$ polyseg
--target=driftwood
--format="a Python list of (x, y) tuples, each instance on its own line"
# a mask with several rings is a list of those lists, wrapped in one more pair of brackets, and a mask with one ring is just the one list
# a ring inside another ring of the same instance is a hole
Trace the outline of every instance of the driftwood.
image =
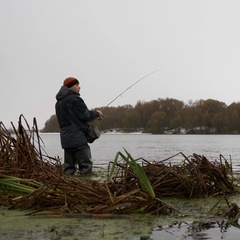
[[(178, 165), (170, 166), (169, 159), (152, 163), (142, 159), (135, 160), (141, 165), (147, 176), (155, 192), (155, 197), (151, 196), (140, 187), (138, 177), (130, 167), (125, 163), (118, 162), (115, 174), (110, 181), (101, 182), (92, 180), (84, 180), (80, 177), (70, 177), (63, 174), (62, 167), (60, 160), (42, 154), (41, 139), (39, 136), (35, 118), (32, 130), (22, 115), (19, 119), (18, 130), (13, 125), (14, 133), (11, 135), (1, 122), (0, 125), (0, 175), (0, 187), (4, 185), (1, 182), (5, 175), (12, 176), (24, 179), (33, 179), (42, 185), (25, 196), (16, 197), (0, 189), (0, 204), (9, 206), (12, 209), (18, 208), (29, 209), (35, 209), (37, 212), (47, 210), (63, 216), (78, 216), (86, 214), (93, 216), (101, 216), (101, 214), (120, 214), (140, 211), (158, 214), (168, 214), (173, 211), (177, 211), (174, 207), (167, 204), (161, 199), (165, 197), (206, 197), (221, 193), (231, 193), (235, 191), (232, 178), (232, 172), (231, 165), (221, 156), (220, 160), (213, 163), (209, 161), (203, 156), (193, 154), (193, 156), (187, 157), (182, 153), (180, 153), (183, 159)], [(28, 129), (23, 128), (23, 119)], [(108, 163), (110, 168), (112, 163)]]

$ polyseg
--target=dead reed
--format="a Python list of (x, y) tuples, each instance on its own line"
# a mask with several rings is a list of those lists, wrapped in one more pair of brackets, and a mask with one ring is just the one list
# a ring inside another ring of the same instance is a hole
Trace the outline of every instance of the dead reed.
[[(137, 160), (146, 174), (150, 182), (156, 197), (158, 198), (169, 197), (185, 197), (189, 198), (204, 197), (206, 198), (221, 193), (232, 193), (236, 190), (234, 188), (232, 167), (225, 158), (221, 154), (219, 161), (210, 162), (206, 157), (193, 153), (192, 156), (187, 157), (181, 152), (165, 160), (151, 163), (146, 160), (141, 158)], [(114, 189), (114, 184), (117, 184), (119, 193), (122, 193), (140, 187), (138, 177), (131, 168), (130, 169), (124, 160), (124, 162), (115, 164), (117, 167), (116, 174), (113, 178), (112, 176), (113, 182), (111, 183)], [(183, 159), (179, 164), (173, 165), (170, 160), (177, 155), (181, 155)]]
[[(191, 157), (187, 157), (182, 153), (183, 160), (180, 164), (172, 166), (164, 163), (167, 160), (151, 163), (143, 159), (134, 160), (129, 153), (125, 150), (126, 155), (120, 152), (116, 156), (115, 161), (109, 163), (108, 180), (104, 182), (100, 182), (92, 180), (84, 180), (80, 177), (69, 177), (63, 174), (61, 163), (58, 159), (50, 157), (46, 154), (42, 154), (42, 142), (38, 132), (36, 120), (33, 121), (33, 128), (30, 128), (22, 114), (19, 118), (18, 129), (13, 126), (14, 133), (10, 133), (0, 122), (0, 203), (8, 206), (12, 209), (19, 208), (41, 211), (47, 210), (55, 213), (61, 215), (75, 216), (81, 214), (92, 214), (100, 216), (106, 214), (117, 214), (137, 212), (148, 212), (156, 214), (167, 214), (177, 210), (160, 199), (167, 197), (207, 197), (222, 193), (231, 193), (235, 191), (233, 182), (231, 165), (221, 156), (220, 160), (213, 163), (209, 161), (203, 156), (195, 154)], [(22, 189), (23, 193), (19, 193), (19, 189)], [(23, 179), (30, 181), (21, 181), (20, 178)], [(18, 193), (14, 195), (14, 189)], [(22, 127), (25, 122), (26, 128)]]

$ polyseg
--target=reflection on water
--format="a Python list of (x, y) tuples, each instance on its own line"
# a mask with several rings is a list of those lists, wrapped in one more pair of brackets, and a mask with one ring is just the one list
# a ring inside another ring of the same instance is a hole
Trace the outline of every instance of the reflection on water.
[(210, 239), (214, 240), (221, 239), (228, 239), (235, 240), (239, 239), (239, 225), (235, 227), (231, 225), (228, 225), (226, 220), (219, 220), (221, 221), (198, 222), (197, 221), (193, 222), (185, 222), (172, 224), (171, 226), (160, 226), (154, 229), (149, 239), (169, 239), (194, 240), (199, 239), (197, 240)]
[[(114, 160), (115, 156), (118, 151), (124, 152), (124, 148), (135, 158), (143, 158), (149, 161), (159, 161), (172, 156), (179, 152), (183, 152), (187, 156), (197, 153), (206, 157), (210, 160), (218, 160), (221, 153), (228, 161), (230, 157), (235, 165), (240, 164), (240, 135), (163, 135), (141, 134), (110, 134), (102, 134), (100, 138), (90, 145), (91, 147), (93, 161), (95, 166), (107, 166), (109, 162)], [(59, 134), (40, 134), (45, 144), (45, 150), (49, 156), (58, 156), (63, 159), (63, 151), (61, 148)], [(179, 155), (173, 159), (175, 161), (180, 161), (184, 159)]]

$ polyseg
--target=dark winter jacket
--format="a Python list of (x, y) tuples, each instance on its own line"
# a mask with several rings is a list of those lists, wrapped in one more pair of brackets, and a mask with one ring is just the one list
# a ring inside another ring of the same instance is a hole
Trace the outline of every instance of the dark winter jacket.
[(97, 118), (99, 116), (98, 112), (89, 110), (83, 100), (80, 96), (80, 94), (73, 91), (66, 86), (62, 86), (56, 96), (57, 101), (55, 106), (56, 114), (60, 128), (60, 132), (61, 144), (63, 149), (70, 148), (85, 148), (87, 145), (87, 140), (82, 130), (82, 127), (86, 126), (86, 123)]

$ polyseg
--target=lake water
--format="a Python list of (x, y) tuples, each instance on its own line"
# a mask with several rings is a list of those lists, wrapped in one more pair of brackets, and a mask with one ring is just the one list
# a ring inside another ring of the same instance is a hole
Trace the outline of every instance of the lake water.
[[(94, 166), (104, 167), (108, 165), (109, 161), (113, 161), (118, 151), (124, 152), (124, 148), (131, 154), (134, 159), (143, 158), (149, 161), (159, 161), (171, 157), (180, 152), (187, 156), (189, 156), (195, 153), (206, 156), (210, 160), (218, 160), (221, 153), (227, 160), (231, 159), (235, 167), (240, 164), (240, 135), (162, 135), (142, 134), (138, 133), (132, 134), (119, 134), (108, 133), (100, 135), (100, 138), (90, 145), (91, 149)], [(40, 135), (44, 142), (45, 146), (45, 150), (49, 156), (53, 157), (58, 156), (63, 160), (63, 151), (60, 144), (60, 136), (56, 133), (49, 133), (43, 134)], [(179, 161), (183, 160), (182, 154), (172, 158), (172, 161)]]
[[(106, 134), (102, 134), (100, 138), (90, 145), (94, 164), (95, 167), (104, 167), (108, 166), (109, 161), (113, 161), (118, 151), (124, 152), (124, 148), (131, 154), (134, 159), (141, 158), (141, 157), (149, 161), (159, 161), (173, 156), (180, 152), (187, 156), (189, 156), (195, 153), (206, 156), (209, 160), (219, 160), (221, 153), (227, 160), (231, 159), (234, 166), (234, 169), (239, 170), (240, 160), (240, 135), (163, 135), (141, 134), (118, 134), (108, 133)], [(204, 218), (200, 217), (194, 221), (183, 221), (180, 228), (178, 225), (165, 225), (163, 227), (154, 227), (151, 233), (150, 239), (156, 240), (161, 239), (186, 239), (190, 240), (199, 239), (239, 239), (239, 228), (229, 225), (224, 229), (219, 222), (211, 222), (211, 226), (204, 228), (193, 226), (200, 220), (200, 227), (201, 225), (201, 221), (207, 221), (207, 225), (209, 220), (205, 219), (206, 215), (203, 214)], [(63, 151), (60, 144), (60, 138), (59, 134), (40, 134), (45, 144), (45, 150), (49, 156), (53, 157), (58, 156), (63, 160)], [(183, 161), (183, 156), (179, 154), (175, 157), (171, 161)], [(160, 216), (158, 220), (161, 224), (165, 221), (165, 217)], [(240, 199), (235, 199), (237, 204)], [(156, 225), (155, 221), (151, 225)], [(176, 222), (175, 218), (171, 221)], [(140, 238), (134, 238), (135, 240)]]

